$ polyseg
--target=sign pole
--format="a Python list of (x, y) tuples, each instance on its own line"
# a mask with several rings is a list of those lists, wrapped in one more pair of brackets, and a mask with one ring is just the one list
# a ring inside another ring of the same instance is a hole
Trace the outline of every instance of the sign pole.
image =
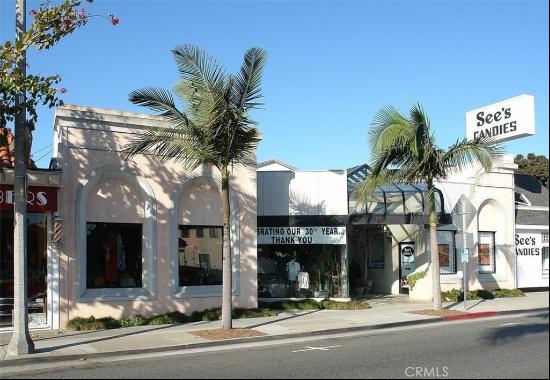
[(466, 203), (464, 198), (462, 198), (461, 201), (462, 226), (462, 237), (463, 245), (461, 255), (461, 259), (463, 266), (463, 289), (464, 297), (463, 295), (464, 303), (464, 309), (467, 310), (467, 302), (468, 280), (468, 263), (469, 261), (467, 244), (466, 243), (467, 239), (466, 228)]

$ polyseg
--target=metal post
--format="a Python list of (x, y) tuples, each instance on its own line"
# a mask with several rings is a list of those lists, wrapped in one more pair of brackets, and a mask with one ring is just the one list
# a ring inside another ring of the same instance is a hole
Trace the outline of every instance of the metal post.
[[(30, 336), (28, 328), (27, 281), (27, 246), (26, 242), (27, 232), (26, 214), (27, 198), (27, 180), (26, 171), (27, 167), (26, 154), (26, 112), (24, 106), (17, 114), (15, 122), (15, 158), (14, 191), (15, 198), (14, 206), (14, 306), (12, 314), (13, 326), (13, 333), (12, 338), (7, 348), (7, 356), (19, 356), (34, 352), (34, 344)], [(20, 40), (26, 30), (26, 0), (16, 0), (16, 41)], [(22, 76), (26, 76), (26, 54), (24, 53), (18, 59), (17, 64)], [(25, 102), (25, 90), (17, 95), (16, 106), (23, 106)]]
[(468, 271), (468, 267), (469, 263), (468, 256), (468, 249), (466, 246), (467, 237), (466, 230), (466, 203), (464, 198), (462, 198), (461, 201), (462, 226), (462, 237), (463, 245), (462, 250), (463, 250), (462, 254), (463, 276), (463, 281), (464, 303), (464, 309), (467, 310), (467, 305)]

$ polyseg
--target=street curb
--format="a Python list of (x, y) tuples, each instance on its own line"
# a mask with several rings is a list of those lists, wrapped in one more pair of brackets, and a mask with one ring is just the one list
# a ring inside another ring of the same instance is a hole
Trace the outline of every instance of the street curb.
[[(105, 352), (48, 356), (28, 357), (0, 360), (0, 368), (4, 368), (30, 364), (39, 364), (98, 359), (109, 357), (134, 355), (165, 352), (169, 352), (214, 347), (219, 347), (240, 344), (308, 337), (356, 332), (394, 328), (428, 324), (439, 322), (445, 322), (447, 317), (435, 317), (424, 319), (389, 323), (366, 326), (362, 326), (319, 330), (315, 331), (290, 334), (270, 335), (255, 337), (230, 339), (221, 341), (204, 342), (161, 347)], [(515, 310), (495, 312), (490, 312), (493, 316), (543, 312), (549, 312), (549, 308), (538, 308), (534, 309)], [(486, 313), (471, 313), (474, 314), (488, 314)]]
[(471, 313), (460, 315), (453, 316), (443, 317), (444, 321), (469, 320), (467, 319), (485, 318), (490, 317), (510, 315), (528, 313), (549, 312), (549, 308), (536, 308), (534, 309), (507, 310), (505, 311), (492, 311)]
[(458, 315), (443, 317), (444, 321), (466, 320), (471, 319), (490, 317), (494, 317), (498, 314), (495, 312), (477, 312), (475, 313), (471, 313), (460, 315)]

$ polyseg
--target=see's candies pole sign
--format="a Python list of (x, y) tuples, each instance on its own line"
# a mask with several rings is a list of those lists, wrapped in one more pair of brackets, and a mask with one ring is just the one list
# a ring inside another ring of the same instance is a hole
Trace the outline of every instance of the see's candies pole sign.
[(467, 138), (471, 140), (478, 138), (488, 138), (495, 142), (502, 142), (536, 134), (535, 133), (535, 116), (534, 97), (529, 95), (522, 95), (466, 112), (466, 126)]

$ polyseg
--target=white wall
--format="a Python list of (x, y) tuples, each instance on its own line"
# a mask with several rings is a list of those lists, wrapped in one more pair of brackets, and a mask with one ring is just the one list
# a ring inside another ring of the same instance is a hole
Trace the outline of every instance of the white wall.
[(347, 177), (345, 169), (337, 171), (257, 171), (258, 205), (258, 216), (293, 215), (347, 215), (348, 211), (347, 198)]
[(543, 269), (543, 248), (548, 249), (549, 245), (548, 241), (544, 242), (543, 234), (548, 234), (548, 226), (535, 226), (544, 229), (516, 229), (516, 240), (517, 288), (542, 287), (549, 287), (550, 283), (548, 269)]

